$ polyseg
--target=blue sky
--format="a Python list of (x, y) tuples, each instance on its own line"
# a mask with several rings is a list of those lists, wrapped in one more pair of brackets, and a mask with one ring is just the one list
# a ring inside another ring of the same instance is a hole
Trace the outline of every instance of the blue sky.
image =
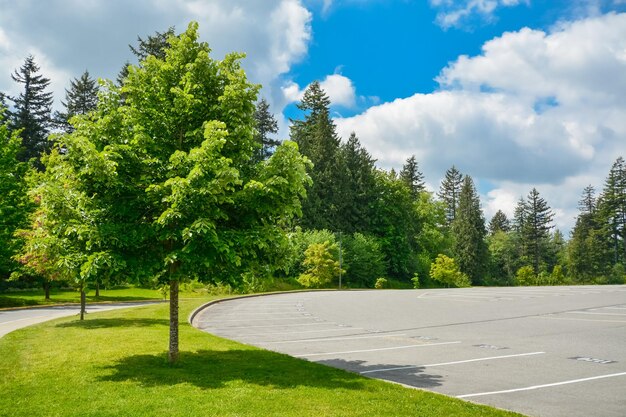
[(382, 168), (398, 168), (414, 153), (431, 189), (436, 190), (446, 169), (454, 164), (478, 183), (487, 220), (500, 208), (511, 216), (516, 201), (535, 186), (556, 212), (556, 225), (567, 233), (573, 225), (581, 190), (590, 183), (600, 189), (613, 160), (626, 153), (626, 0), (140, 0), (129, 2), (122, 0), (0, 0), (0, 90), (12, 94), (19, 93), (9, 75), (31, 53), (51, 80), (58, 107), (71, 78), (79, 76), (86, 68), (95, 77), (114, 78), (124, 62), (133, 58), (127, 46), (137, 38), (174, 26), (181, 32), (191, 19), (199, 22), (202, 39), (209, 42), (217, 59), (230, 50), (247, 52), (244, 67), (252, 81), (263, 84), (262, 95), (268, 99), (281, 127), (280, 138), (288, 138), (289, 117), (299, 117), (295, 105), (308, 83), (318, 79), (334, 102), (332, 109), (340, 136), (347, 137), (354, 130)]

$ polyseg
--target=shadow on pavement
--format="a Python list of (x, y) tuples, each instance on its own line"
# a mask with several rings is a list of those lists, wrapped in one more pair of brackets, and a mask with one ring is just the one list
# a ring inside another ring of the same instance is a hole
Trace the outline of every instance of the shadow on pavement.
[(139, 318), (135, 319), (119, 318), (102, 318), (90, 319), (88, 318), (82, 321), (78, 320), (57, 324), (56, 327), (66, 328), (75, 327), (73, 328), (95, 329), (117, 327), (140, 327), (163, 326), (169, 326), (168, 320), (164, 319), (145, 319)]

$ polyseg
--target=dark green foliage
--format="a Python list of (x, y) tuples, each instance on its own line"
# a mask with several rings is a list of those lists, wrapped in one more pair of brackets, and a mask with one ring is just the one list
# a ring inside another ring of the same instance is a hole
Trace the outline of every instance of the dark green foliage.
[(549, 255), (547, 246), (549, 242), (550, 230), (553, 227), (552, 222), (554, 215), (547, 203), (539, 194), (539, 193), (534, 187), (527, 197), (524, 212), (524, 216), (521, 235), (524, 247), (532, 265), (535, 274), (539, 274), (541, 264), (545, 262)]
[(500, 210), (498, 210), (491, 220), (489, 224), (489, 233), (493, 235), (498, 232), (509, 232), (511, 229), (510, 223), (505, 213)]
[(454, 257), (459, 266), (460, 270), (470, 278), (472, 284), (479, 285), (484, 283), (488, 256), (487, 247), (485, 240), (486, 233), (485, 222), (480, 205), (480, 201), (471, 176), (465, 176), (459, 196), (459, 203), (456, 212), (456, 217), (452, 224), (452, 233), (454, 237), (453, 251)]
[(419, 167), (415, 155), (413, 155), (407, 159), (399, 174), (400, 178), (404, 181), (411, 191), (412, 196), (415, 198), (422, 192), (425, 191), (425, 187), (424, 178), (423, 174), (419, 171)]
[(446, 217), (449, 225), (454, 221), (459, 203), (459, 195), (461, 190), (463, 179), (463, 175), (457, 170), (455, 166), (453, 166), (447, 170), (440, 186), (440, 189), (437, 196), (443, 201), (446, 207)]
[(255, 138), (258, 148), (255, 155), (255, 159), (260, 161), (268, 158), (272, 153), (274, 148), (280, 144), (280, 141), (269, 137), (270, 134), (276, 134), (278, 131), (278, 124), (273, 114), (269, 110), (269, 105), (263, 97), (256, 105), (256, 109), (254, 114), (254, 118), (256, 122), (255, 131)]
[(41, 156), (50, 149), (51, 145), (48, 139), (48, 135), (51, 124), (51, 108), (53, 101), (52, 92), (47, 91), (50, 83), (49, 79), (38, 73), (40, 69), (36, 64), (33, 56), (29, 55), (25, 60), (24, 64), (11, 75), (12, 79), (19, 84), (23, 84), (23, 91), (16, 97), (11, 97), (14, 109), (9, 113), (10, 127), (12, 131), (20, 130), (20, 135), (22, 139), (22, 149), (18, 157), (20, 161), (27, 161), (35, 157), (37, 166), (41, 167), (38, 162)]
[(626, 164), (623, 158), (619, 157), (611, 167), (598, 203), (598, 213), (604, 232), (611, 244), (613, 255), (612, 264), (625, 263), (626, 257)]
[(346, 237), (343, 241), (343, 251), (344, 267), (347, 271), (345, 278), (346, 285), (360, 287), (373, 288), (376, 279), (384, 275), (386, 267), (385, 260), (378, 243), (375, 238), (358, 233)]
[(341, 160), (340, 166), (344, 167), (343, 184), (339, 197), (338, 228), (347, 233), (370, 231), (370, 220), (372, 213), (372, 206), (376, 198), (375, 192), (374, 165), (375, 161), (367, 151), (360, 143), (356, 135), (352, 133), (346, 142), (341, 145), (339, 156)]
[(28, 169), (27, 163), (17, 161), (21, 144), (21, 140), (15, 131), (10, 133), (4, 115), (6, 110), (0, 106), (0, 280), (6, 279), (17, 267), (17, 263), (14, 258), (21, 244), (21, 239), (15, 236), (15, 232), (26, 225), (29, 212), (32, 208), (26, 195), (27, 187), (25, 176)]
[(579, 209), (582, 214), (593, 214), (596, 210), (597, 204), (597, 200), (595, 196), (595, 189), (592, 185), (588, 185), (583, 191), (581, 198), (579, 202)]
[(66, 94), (65, 101), (62, 103), (66, 111), (55, 113), (55, 123), (63, 130), (69, 133), (74, 129), (70, 124), (70, 119), (77, 115), (85, 115), (95, 110), (97, 106), (98, 98), (98, 92), (99, 88), (95, 79), (91, 78), (89, 72), (85, 71), (80, 78), (73, 79), (70, 83), (70, 88), (65, 90)]
[(516, 272), (519, 268), (520, 262), (519, 246), (517, 240), (517, 233), (498, 231), (488, 236), (487, 241), (490, 258), (489, 259), (489, 273), (487, 285), (514, 285)]
[(319, 82), (315, 81), (309, 85), (297, 107), (305, 113), (304, 120), (294, 120), (290, 134), (292, 140), (298, 144), (301, 153), (310, 159), (314, 165), (310, 175), (313, 183), (307, 191), (307, 198), (303, 205), (302, 227), (309, 229), (327, 229), (337, 231), (342, 231), (338, 220), (342, 197), (342, 193), (345, 188), (345, 172), (340, 156), (340, 140), (336, 133), (336, 129), (329, 112), (330, 100), (326, 94), (321, 88)]

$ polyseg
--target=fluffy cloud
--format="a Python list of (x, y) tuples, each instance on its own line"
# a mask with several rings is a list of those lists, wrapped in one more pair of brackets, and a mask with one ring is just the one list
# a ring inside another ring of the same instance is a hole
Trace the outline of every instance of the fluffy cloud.
[(613, 161), (625, 151), (626, 127), (626, 28), (626, 14), (610, 14), (560, 25), (549, 32), (527, 29), (505, 34), (486, 43), (480, 55), (473, 57), (462, 56), (443, 70), (438, 78), (441, 89), (430, 94), (421, 94), (376, 106), (357, 116), (335, 120), (343, 137), (354, 130), (383, 167), (399, 166), (412, 154), (416, 155), (427, 178), (436, 180), (430, 184), (435, 188), (446, 169), (454, 164), (463, 172), (473, 176), (482, 184), (484, 208), (488, 217), (500, 208), (510, 213), (517, 199), (536, 186), (556, 211), (558, 226), (567, 230), (572, 225), (577, 200), (584, 186), (591, 183), (600, 186)]
[(521, 4), (529, 4), (529, 0), (429, 0), (432, 7), (439, 9), (437, 16), (436, 21), (442, 28), (459, 27), (476, 18), (489, 22), (493, 20), (495, 10), (499, 7), (508, 7), (517, 6)]
[(311, 14), (299, 0), (262, 0), (251, 2), (244, 0), (231, 0), (227, 2), (216, 0), (149, 0), (138, 2), (129, 2), (121, 0), (53, 0), (44, 2), (0, 0), (0, 68), (5, 68), (5, 74), (0, 74), (0, 90), (15, 93), (16, 88), (9, 75), (12, 70), (21, 64), (28, 53), (33, 53), (42, 67), (42, 73), (52, 79), (55, 96), (58, 102), (62, 99), (70, 78), (78, 76), (87, 68), (93, 76), (114, 79), (125, 61), (134, 59), (128, 48), (128, 43), (134, 43), (138, 35), (142, 37), (175, 25), (178, 32), (184, 30), (190, 20), (199, 21), (202, 40), (208, 41), (215, 57), (220, 58), (229, 51), (243, 51), (249, 53), (243, 64), (251, 80), (264, 86), (263, 94), (273, 103), (282, 100), (283, 75), (297, 62), (306, 55), (311, 37)]
[[(341, 106), (349, 108), (353, 108), (356, 103), (356, 92), (353, 82), (348, 78), (340, 74), (336, 73), (327, 76), (320, 82), (320, 86), (325, 92), (334, 106)], [(286, 103), (293, 103), (301, 100), (307, 87), (301, 89), (297, 84), (291, 81), (284, 84), (282, 88), (284, 98)]]

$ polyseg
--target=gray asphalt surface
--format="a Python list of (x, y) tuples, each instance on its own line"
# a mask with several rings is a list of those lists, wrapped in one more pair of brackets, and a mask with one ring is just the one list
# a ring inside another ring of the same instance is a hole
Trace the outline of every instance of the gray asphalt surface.
[[(0, 310), (0, 338), (15, 330), (28, 326), (57, 318), (80, 314), (80, 305), (65, 305), (63, 306), (51, 306), (11, 310)], [(154, 302), (137, 302), (135, 303), (87, 304), (86, 308), (87, 314), (102, 311), (124, 308), (135, 307), (153, 303)]]
[(427, 290), (392, 290), (291, 293), (228, 301), (213, 305), (196, 316), (193, 325), (208, 332), (231, 339), (372, 377), (396, 382), (539, 417), (626, 417), (626, 286), (580, 286), (576, 287), (536, 287)]

